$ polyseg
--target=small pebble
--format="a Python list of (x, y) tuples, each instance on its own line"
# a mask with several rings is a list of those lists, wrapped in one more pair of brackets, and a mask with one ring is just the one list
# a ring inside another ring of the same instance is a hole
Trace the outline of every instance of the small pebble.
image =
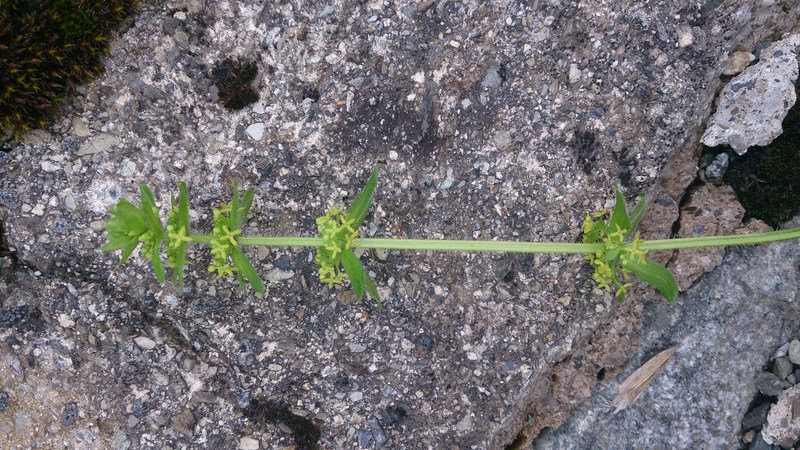
[(786, 357), (782, 357), (775, 360), (775, 362), (772, 371), (779, 379), (784, 380), (788, 375), (792, 373), (793, 369), (793, 365), (791, 361)]
[(730, 157), (727, 153), (721, 153), (716, 156), (714, 160), (705, 170), (705, 174), (707, 178), (712, 179), (717, 179), (722, 178), (726, 171), (729, 165), (729, 161)]
[(265, 129), (265, 123), (256, 123), (247, 127), (245, 131), (248, 136), (254, 140), (258, 141), (262, 139), (264, 135)]
[(74, 327), (75, 323), (69, 316), (69, 315), (63, 313), (58, 316), (58, 320), (59, 324), (62, 328), (69, 328)]
[(788, 350), (788, 357), (791, 362), (797, 365), (800, 365), (800, 341), (795, 339), (790, 342)]
[(156, 342), (148, 338), (143, 336), (139, 336), (134, 339), (134, 341), (136, 345), (143, 349), (147, 350), (151, 350), (152, 349), (156, 346)]
[(750, 411), (746, 413), (742, 420), (741, 425), (743, 430), (759, 429), (766, 423), (768, 411), (773, 404), (766, 402), (757, 406)]
[(758, 391), (767, 396), (777, 396), (783, 389), (783, 381), (776, 376), (775, 374), (767, 372), (760, 372), (755, 375), (754, 382)]
[(65, 405), (62, 411), (60, 422), (62, 426), (67, 427), (73, 425), (77, 421), (78, 417), (78, 407), (76, 403), (72, 402)]
[(243, 450), (258, 450), (260, 446), (257, 440), (250, 437), (242, 437), (240, 440), (238, 449)]
[(361, 401), (363, 398), (363, 393), (359, 391), (354, 391), (356, 392), (351, 392), (348, 396), (350, 400), (350, 401), (355, 402)]
[(10, 397), (8, 393), (4, 391), (0, 391), (0, 414), (2, 413), (9, 408), (9, 404), (8, 401)]

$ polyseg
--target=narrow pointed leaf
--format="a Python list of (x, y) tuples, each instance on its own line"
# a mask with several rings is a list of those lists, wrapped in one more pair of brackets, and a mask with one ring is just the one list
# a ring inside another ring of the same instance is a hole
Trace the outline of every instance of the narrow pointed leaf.
[(160, 242), (153, 250), (153, 252), (151, 260), (153, 269), (157, 279), (162, 283), (164, 282), (166, 277), (165, 270), (163, 263), (160, 256)]
[[(179, 188), (177, 219), (178, 218), (177, 224), (180, 229), (185, 229), (187, 234), (191, 233), (189, 221), (188, 191), (185, 183), (180, 181)], [(184, 267), (186, 263), (186, 255), (188, 248), (188, 243), (184, 242), (176, 249), (175, 256), (175, 266), (173, 269), (173, 280), (179, 287), (182, 292), (184, 285)]]
[(239, 273), (245, 277), (256, 292), (260, 294), (265, 294), (265, 286), (261, 278), (253, 267), (244, 253), (238, 248), (234, 248), (231, 252), (231, 258), (235, 267), (238, 269)]
[(641, 193), (639, 196), (638, 203), (630, 214), (630, 227), (626, 233), (625, 240), (627, 240), (633, 236), (637, 230), (641, 220), (644, 215), (646, 209), (647, 203), (646, 193)]
[(615, 187), (616, 199), (615, 209), (612, 214), (607, 231), (607, 235), (616, 232), (618, 228), (621, 230), (630, 230), (630, 220), (627, 212), (624, 198), (619, 189)]
[(674, 301), (677, 297), (678, 293), (678, 286), (673, 276), (666, 267), (649, 259), (645, 259), (642, 263), (632, 261), (625, 265), (626, 268), (632, 271), (643, 281), (651, 285), (661, 292), (664, 297), (670, 302)]
[(356, 294), (356, 297), (360, 300), (364, 294), (366, 274), (360, 262), (355, 254), (349, 249), (343, 250), (341, 262)]
[(235, 180), (232, 184), (233, 192), (231, 205), (230, 218), (231, 231), (234, 231), (238, 229), (239, 219), (239, 196), (238, 185)]
[(119, 265), (120, 265), (124, 264), (139, 244), (139, 240), (132, 240), (123, 250), (123, 252), (120, 259)]
[(253, 202), (254, 196), (254, 190), (252, 187), (247, 189), (241, 202), (240, 208), (241, 212), (239, 216), (240, 223), (236, 223), (237, 228), (241, 228), (244, 223), (247, 219), (251, 207)]
[(368, 212), (372, 199), (373, 194), (377, 183), (378, 170), (376, 168), (372, 170), (370, 178), (361, 193), (356, 197), (348, 210), (347, 214), (348, 218), (354, 220), (353, 228), (358, 229), (362, 224)]

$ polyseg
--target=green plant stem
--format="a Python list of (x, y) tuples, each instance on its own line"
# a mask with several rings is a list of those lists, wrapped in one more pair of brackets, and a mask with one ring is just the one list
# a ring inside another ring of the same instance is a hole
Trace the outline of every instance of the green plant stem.
[(800, 228), (795, 229), (781, 230), (768, 232), (737, 235), (680, 238), (676, 239), (667, 239), (646, 241), (640, 245), (640, 249), (645, 251), (656, 250), (668, 250), (693, 248), (716, 247), (743, 245), (751, 245), (790, 240), (800, 238)]
[[(354, 248), (379, 249), (478, 252), (525, 253), (554, 253), (585, 254), (592, 253), (604, 249), (601, 243), (569, 243), (455, 240), (362, 238), (354, 241)], [(742, 235), (697, 237), (644, 241), (639, 248), (646, 251), (761, 244), (800, 238), (800, 228), (794, 229)], [(241, 246), (291, 247), (320, 247), (323, 239), (311, 237), (273, 237), (241, 236), (236, 239)], [(199, 235), (195, 234), (191, 236), (192, 242), (210, 244), (213, 235)]]

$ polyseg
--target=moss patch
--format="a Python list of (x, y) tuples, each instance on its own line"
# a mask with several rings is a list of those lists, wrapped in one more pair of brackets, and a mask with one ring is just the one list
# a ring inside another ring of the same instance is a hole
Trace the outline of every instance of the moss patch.
[(102, 72), (103, 68), (103, 57), (107, 50), (109, 38), (115, 27), (135, 8), (139, 0), (0, 0), (0, 131), (13, 133), (17, 135), (36, 127), (43, 127), (68, 95), (70, 88), (83, 83)]

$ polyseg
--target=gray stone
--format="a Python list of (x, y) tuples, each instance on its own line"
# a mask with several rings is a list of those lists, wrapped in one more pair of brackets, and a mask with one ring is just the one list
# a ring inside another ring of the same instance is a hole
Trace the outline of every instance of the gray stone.
[(762, 51), (760, 61), (754, 65), (747, 68), (727, 84), (720, 95), (719, 104), (702, 138), (704, 144), (711, 147), (727, 144), (739, 154), (744, 154), (748, 148), (756, 145), (765, 146), (782, 133), (782, 121), (796, 100), (795, 85), (798, 75), (797, 49), (800, 45), (800, 34), (791, 34)]
[(1, 414), (6, 411), (9, 407), (9, 405), (8, 401), (10, 397), (8, 393), (4, 391), (0, 391), (0, 414)]
[(772, 405), (768, 401), (757, 406), (752, 410), (746, 413), (742, 420), (741, 424), (743, 430), (749, 430), (753, 429), (760, 430), (762, 426), (766, 423), (768, 411)]
[(131, 446), (131, 442), (127, 435), (121, 430), (117, 430), (114, 434), (111, 442), (111, 446), (113, 450), (128, 450)]
[(775, 360), (772, 372), (780, 379), (783, 380), (790, 374), (793, 372), (794, 368), (792, 362), (786, 357), (782, 357)]
[(500, 74), (501, 69), (501, 65), (495, 65), (490, 68), (487, 72), (486, 76), (481, 84), (485, 88), (496, 88), (501, 86), (502, 82), (502, 78)]
[(508, 150), (511, 146), (513, 144), (513, 140), (511, 135), (508, 131), (503, 130), (497, 131), (494, 135), (494, 143), (498, 150)]
[(78, 405), (73, 402), (66, 404), (62, 410), (60, 420), (61, 426), (68, 427), (72, 425), (77, 421), (78, 417)]
[(72, 123), (73, 125), (73, 132), (75, 136), (82, 137), (88, 137), (91, 133), (91, 131), (86, 124), (85, 121), (79, 118), (75, 118)]
[(733, 76), (742, 72), (755, 58), (755, 57), (752, 53), (743, 51), (736, 51), (726, 60), (726, 64), (722, 74), (726, 76)]
[(386, 434), (379, 420), (375, 417), (371, 417), (368, 422), (370, 427), (371, 432), (374, 439), (376, 448), (381, 448), (389, 443), (389, 439)]
[(76, 155), (82, 156), (100, 153), (106, 153), (112, 148), (120, 144), (120, 140), (111, 134), (103, 133), (96, 136), (81, 146)]
[(789, 344), (788, 353), (788, 357), (791, 362), (797, 365), (800, 365), (800, 340), (794, 339)]
[(718, 179), (722, 178), (727, 170), (729, 164), (730, 156), (726, 153), (721, 153), (716, 156), (714, 160), (705, 170), (705, 174), (707, 178), (712, 179)]
[(777, 377), (775, 374), (767, 372), (759, 372), (754, 376), (754, 381), (756, 389), (763, 394), (769, 396), (777, 396), (783, 389), (784, 385), (782, 379)]
[(136, 345), (143, 349), (148, 350), (155, 348), (156, 342), (149, 338), (144, 336), (140, 336), (133, 339)]
[(164, 93), (159, 89), (151, 85), (146, 83), (140, 79), (136, 79), (130, 83), (130, 87), (135, 91), (142, 95), (146, 98), (152, 100), (159, 100), (165, 98)]
[(189, 45), (189, 36), (183, 30), (179, 30), (175, 32), (173, 37), (176, 45), (182, 49), (186, 49)]

